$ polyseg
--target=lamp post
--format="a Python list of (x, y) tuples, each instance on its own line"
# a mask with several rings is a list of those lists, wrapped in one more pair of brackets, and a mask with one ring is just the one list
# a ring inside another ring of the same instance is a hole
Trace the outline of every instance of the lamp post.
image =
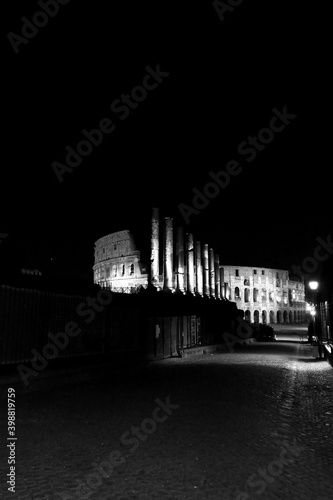
[[(314, 332), (315, 336), (317, 336), (318, 340), (318, 350), (319, 358), (322, 358), (322, 341), (320, 328), (317, 327), (321, 325), (319, 325), (317, 319), (316, 321), (317, 303), (317, 292), (319, 284), (317, 281), (312, 281), (308, 283), (310, 288), (313, 292), (314, 312), (313, 316), (314, 326)], [(318, 334), (319, 335), (316, 335), (316, 330)]]
[(311, 308), (310, 313), (310, 314), (312, 317), (312, 322), (309, 326), (309, 336), (308, 340), (311, 345), (313, 345), (315, 333), (315, 318), (316, 312), (315, 310)]

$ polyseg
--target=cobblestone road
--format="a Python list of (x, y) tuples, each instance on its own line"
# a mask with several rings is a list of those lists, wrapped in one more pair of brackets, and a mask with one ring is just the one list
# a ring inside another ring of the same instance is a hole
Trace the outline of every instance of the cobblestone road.
[[(333, 371), (326, 361), (317, 361), (312, 358), (311, 348), (305, 345), (273, 343), (253, 345), (233, 353), (219, 353), (183, 359), (173, 359), (152, 363), (149, 367), (123, 377), (113, 377), (111, 372), (102, 380), (35, 393), (19, 395), (17, 411), (17, 433), (16, 494), (7, 492), (6, 435), (2, 424), (1, 443), (2, 456), (0, 473), (3, 498), (42, 500), (67, 498), (114, 499), (210, 499), (241, 500), (257, 498), (267, 499), (328, 500), (333, 498), (333, 449), (332, 426), (333, 396)], [(5, 423), (4, 404), (2, 399), (1, 422)], [(77, 486), (84, 483), (86, 487), (86, 494)]]

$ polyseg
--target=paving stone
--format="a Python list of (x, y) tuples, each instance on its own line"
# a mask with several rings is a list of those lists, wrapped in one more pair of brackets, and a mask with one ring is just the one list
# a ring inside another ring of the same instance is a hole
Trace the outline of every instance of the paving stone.
[[(247, 492), (250, 498), (260, 497), (264, 500), (300, 499), (327, 500), (333, 497), (331, 482), (333, 463), (332, 415), (333, 401), (333, 369), (327, 362), (311, 360), (311, 348), (305, 345), (273, 343), (274, 345), (252, 345), (233, 353), (217, 353), (189, 358), (171, 359), (145, 367), (131, 378), (118, 376), (30, 394), (21, 394), (18, 401), (17, 422), (19, 437), (17, 449), (17, 499), (60, 500), (62, 492), (75, 495), (77, 480), (86, 482), (95, 463), (105, 462), (113, 450), (120, 450), (126, 462), (115, 467), (109, 478), (101, 478), (101, 484), (89, 498), (102, 500), (205, 499), (236, 500), (239, 492)], [(155, 430), (132, 452), (130, 444), (121, 444), (121, 436), (151, 417), (156, 406), (155, 398), (165, 401), (169, 395), (172, 404), (180, 405), (165, 421), (157, 423)], [(281, 473), (273, 477), (269, 472), (272, 463), (280, 460), (281, 454), (290, 462), (283, 465)], [(297, 455), (283, 449), (294, 444), (299, 448)], [(260, 471), (267, 472), (270, 482), (263, 480)], [(0, 466), (1, 477), (5, 477), (6, 467)], [(265, 491), (258, 495), (260, 485), (265, 485)], [(4, 498), (14, 498), (6, 493)]]

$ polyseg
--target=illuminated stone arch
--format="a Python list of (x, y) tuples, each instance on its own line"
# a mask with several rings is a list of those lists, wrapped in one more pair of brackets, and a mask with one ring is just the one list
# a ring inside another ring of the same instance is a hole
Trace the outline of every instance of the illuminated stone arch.
[(269, 314), (269, 322), (271, 323), (275, 323), (275, 315), (274, 311), (271, 310)]
[(262, 323), (265, 324), (267, 323), (267, 313), (264, 309), (262, 312)]
[(278, 310), (277, 313), (277, 322), (278, 324), (281, 323), (282, 319), (282, 314), (280, 310)]
[(255, 310), (254, 313), (254, 323), (259, 323), (259, 319), (260, 315), (259, 314), (259, 310)]
[(283, 321), (284, 323), (288, 323), (288, 314), (286, 310), (284, 310), (283, 313)]

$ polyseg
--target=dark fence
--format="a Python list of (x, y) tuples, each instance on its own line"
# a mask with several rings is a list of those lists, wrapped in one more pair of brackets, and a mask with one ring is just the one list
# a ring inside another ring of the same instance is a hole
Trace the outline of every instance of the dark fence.
[[(96, 300), (100, 288), (86, 295), (74, 293), (65, 293), (6, 285), (0, 285), (0, 364), (5, 365), (32, 361), (35, 351), (51, 360), (72, 359), (87, 356), (103, 356), (108, 357), (133, 354), (145, 358), (163, 358), (177, 355), (178, 350), (189, 347), (223, 342), (223, 333), (227, 331), (232, 334), (234, 321), (237, 315), (237, 309), (234, 303), (206, 298), (163, 293), (147, 290), (135, 295), (108, 292), (112, 299), (109, 304), (103, 307), (99, 304), (94, 308), (89, 300)], [(56, 336), (59, 343), (64, 342), (66, 327), (81, 333), (68, 337), (65, 347), (53, 348)]]
[(31, 350), (35, 349), (42, 354), (43, 350), (51, 341), (48, 334), (57, 335), (64, 331), (69, 322), (75, 322), (81, 331), (79, 335), (70, 338), (65, 348), (58, 350), (57, 358), (67, 358), (95, 354), (100, 354), (104, 353), (105, 319), (104, 314), (96, 313), (93, 321), (87, 323), (86, 318), (78, 313), (78, 307), (86, 304), (86, 297), (78, 294), (71, 295), (40, 290), (13, 287), (6, 285), (0, 285), (0, 358), (1, 364), (19, 363), (31, 360), (32, 356)]
[(333, 305), (331, 299), (331, 304), (327, 301), (320, 303), (320, 316), (321, 334), (322, 340), (328, 342), (333, 342), (332, 320), (333, 314)]

